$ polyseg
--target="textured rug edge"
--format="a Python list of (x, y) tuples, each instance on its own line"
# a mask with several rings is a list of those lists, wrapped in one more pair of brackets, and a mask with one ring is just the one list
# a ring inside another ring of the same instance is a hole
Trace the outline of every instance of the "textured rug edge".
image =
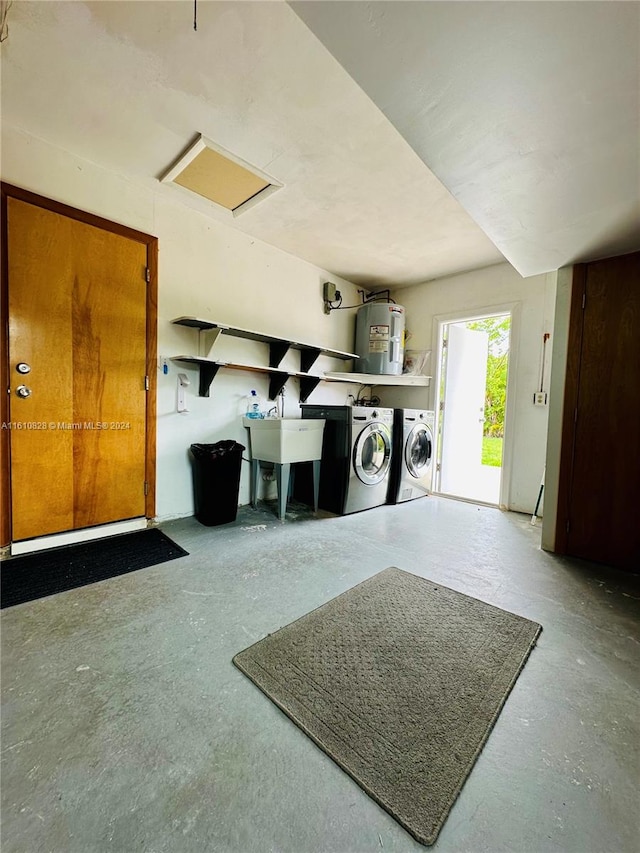
[(251, 659), (248, 666), (242, 662), (242, 657), (280, 630), (292, 626), (381, 574), (390, 571), (395, 571), (415, 577), (427, 582), (431, 582), (429, 578), (392, 566), (383, 569), (319, 605), (291, 622), (284, 625), (237, 653), (232, 659), (233, 665), (241, 672), (327, 756), (337, 765), (375, 802), (381, 807), (420, 844), (430, 847), (434, 844), (489, 737), (514, 687), (532, 652), (543, 629), (539, 623), (449, 587), (445, 587), (456, 594), (517, 617), (533, 629), (533, 633), (512, 677), (504, 688), (504, 696), (488, 723), (478, 745), (461, 776), (460, 783), (447, 801), (446, 807), (431, 833), (423, 834), (412, 827), (397, 814), (392, 806), (376, 793), (352, 771), (319, 736), (313, 733), (293, 711), (273, 695), (273, 689), (260, 682), (259, 677), (250, 670)]
[(531, 654), (543, 629), (542, 625), (531, 620), (526, 620), (536, 627), (535, 635), (530, 640), (528, 648), (523, 654), (519, 665), (505, 691), (503, 699), (486, 728), (484, 735), (475, 752), (468, 763), (459, 785), (449, 799), (447, 806), (429, 841), (418, 840), (426, 846), (432, 846), (435, 842), (467, 780), (475, 764), (484, 748), (511, 693)]
[(410, 826), (394, 813), (392, 807), (388, 804), (365, 783), (357, 777), (349, 767), (336, 756), (332, 748), (327, 746), (320, 737), (311, 732), (309, 728), (274, 696), (270, 695), (267, 691), (242, 664), (237, 661), (238, 654), (232, 660), (233, 664), (290, 720), (335, 764), (368, 796), (382, 808), (417, 841), (425, 846), (431, 846), (434, 842), (441, 827), (440, 825), (432, 840), (425, 839)]
[(310, 615), (319, 611), (377, 577), (387, 572), (398, 572), (426, 582), (438, 583), (440, 587), (472, 601), (480, 602), (484, 605), (517, 617), (538, 628), (536, 639), (542, 630), (542, 626), (529, 618), (505, 609), (476, 597), (425, 577), (395, 566), (388, 566), (362, 580), (340, 593), (327, 600), (298, 617), (268, 633), (250, 645), (236, 653), (236, 657), (249, 651), (260, 644), (279, 631), (293, 626)]

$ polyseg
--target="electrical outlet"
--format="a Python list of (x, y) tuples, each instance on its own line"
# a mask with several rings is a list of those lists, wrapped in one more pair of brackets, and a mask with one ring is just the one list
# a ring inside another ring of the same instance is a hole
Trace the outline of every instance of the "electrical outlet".
[(330, 282), (324, 282), (323, 287), (324, 313), (329, 315), (331, 312), (331, 303), (337, 299), (339, 294), (338, 294), (336, 286)]
[(535, 392), (533, 399), (534, 405), (539, 406), (547, 406), (547, 392)]
[(336, 300), (336, 285), (330, 282), (325, 282), (323, 286), (323, 297), (325, 301), (332, 302)]

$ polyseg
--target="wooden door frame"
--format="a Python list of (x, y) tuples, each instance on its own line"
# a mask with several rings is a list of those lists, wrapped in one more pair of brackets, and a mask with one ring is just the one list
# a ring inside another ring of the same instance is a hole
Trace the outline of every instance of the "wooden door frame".
[(583, 332), (583, 300), (585, 295), (587, 272), (587, 264), (577, 264), (573, 268), (570, 303), (567, 355), (561, 435), (554, 552), (560, 554), (566, 554), (568, 546), (568, 525), (570, 514), (571, 485), (575, 447), (576, 428)]
[[(149, 280), (147, 286), (146, 315), (146, 373), (149, 379), (146, 413), (145, 477), (148, 487), (145, 503), (145, 516), (152, 519), (155, 515), (156, 499), (156, 419), (157, 397), (157, 304), (158, 274), (158, 238), (1, 181), (0, 186), (0, 204), (2, 252), (0, 270), (0, 312), (2, 319), (0, 326), (0, 422), (8, 424), (9, 405), (8, 390), (10, 380), (8, 312), (8, 257), (7, 198), (13, 198), (146, 245)], [(11, 543), (10, 430), (4, 427), (0, 432), (0, 547)]]

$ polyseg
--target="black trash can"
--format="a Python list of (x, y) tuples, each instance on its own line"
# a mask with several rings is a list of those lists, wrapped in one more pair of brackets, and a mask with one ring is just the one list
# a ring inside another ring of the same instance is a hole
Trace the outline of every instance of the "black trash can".
[(237, 513), (242, 454), (246, 447), (232, 440), (225, 440), (211, 444), (193, 443), (190, 448), (192, 459), (195, 506), (195, 517), (204, 526), (213, 526), (235, 521)]

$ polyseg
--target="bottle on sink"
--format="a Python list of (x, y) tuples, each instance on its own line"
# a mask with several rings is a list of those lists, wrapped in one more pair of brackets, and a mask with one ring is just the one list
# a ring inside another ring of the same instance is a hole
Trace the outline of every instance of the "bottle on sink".
[(264, 410), (261, 398), (258, 396), (256, 391), (252, 389), (247, 398), (246, 418), (259, 419), (264, 418)]

